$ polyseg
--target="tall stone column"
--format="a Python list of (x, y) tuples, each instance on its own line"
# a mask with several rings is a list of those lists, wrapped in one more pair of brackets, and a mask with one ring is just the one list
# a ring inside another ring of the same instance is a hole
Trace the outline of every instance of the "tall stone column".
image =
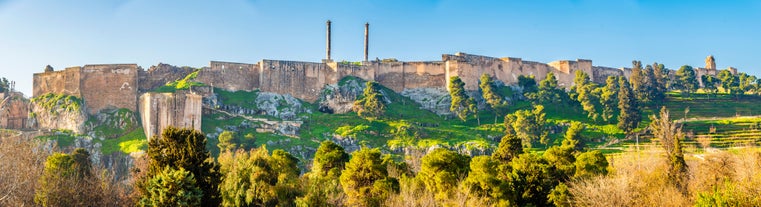
[(368, 61), (368, 57), (369, 39), (369, 23), (367, 23), (365, 24), (364, 43), (364, 61), (366, 62)]
[(331, 56), (330, 58), (331, 52), (331, 22), (329, 19), (326, 24), (327, 29), (326, 33), (326, 60), (329, 61), (331, 60)]

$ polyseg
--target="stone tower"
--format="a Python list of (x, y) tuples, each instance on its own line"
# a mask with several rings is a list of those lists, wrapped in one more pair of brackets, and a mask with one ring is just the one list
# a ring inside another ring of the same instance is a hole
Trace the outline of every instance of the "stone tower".
[(716, 68), (715, 60), (713, 56), (711, 55), (710, 55), (706, 58), (705, 62), (706, 64), (705, 68), (708, 69), (710, 69), (715, 70)]

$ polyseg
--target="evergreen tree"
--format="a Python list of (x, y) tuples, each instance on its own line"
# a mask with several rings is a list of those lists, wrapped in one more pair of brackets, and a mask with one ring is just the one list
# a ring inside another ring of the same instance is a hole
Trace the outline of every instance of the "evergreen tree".
[(745, 73), (740, 73), (738, 74), (739, 84), (739, 88), (740, 92), (736, 94), (741, 94), (739, 95), (745, 94), (745, 92), (751, 91), (753, 88), (755, 81), (756, 83), (757, 78), (754, 76), (749, 75)]
[(740, 87), (739, 78), (731, 73), (729, 70), (722, 70), (718, 75), (718, 77), (721, 81), (721, 85), (724, 92), (731, 94), (736, 94)]
[(575, 72), (574, 85), (571, 90), (575, 90), (576, 95), (576, 99), (581, 105), (583, 109), (587, 114), (588, 117), (593, 120), (597, 120), (599, 115), (597, 112), (598, 110), (596, 104), (598, 97), (592, 92), (596, 89), (596, 84), (592, 83), (588, 75), (582, 71), (578, 70)]
[(655, 70), (653, 71), (655, 79), (655, 92), (657, 92), (653, 95), (654, 101), (660, 105), (664, 104), (666, 96), (666, 92), (668, 92), (669, 86), (669, 70), (665, 68), (663, 64), (654, 63), (652, 67)]
[(643, 89), (645, 86), (646, 78), (644, 74), (643, 67), (641, 61), (636, 60), (631, 62), (633, 66), (629, 80), (629, 81), (634, 97), (639, 100), (638, 93), (639, 95), (641, 90), (644, 93), (645, 90)]
[(218, 188), (221, 176), (219, 168), (213, 160), (209, 152), (206, 148), (206, 138), (202, 132), (191, 129), (180, 129), (172, 127), (168, 127), (162, 132), (161, 136), (155, 136), (149, 140), (147, 156), (149, 160), (148, 167), (145, 178), (148, 180), (137, 181), (137, 189), (143, 197), (148, 193), (146, 188), (149, 180), (160, 173), (167, 167), (175, 169), (184, 169), (191, 173), (195, 179), (197, 185), (203, 192), (203, 197), (201, 200), (201, 206), (218, 206), (220, 201)]
[(659, 116), (653, 115), (649, 118), (653, 121), (649, 124), (654, 137), (658, 139), (665, 150), (668, 160), (668, 180), (685, 193), (687, 192), (688, 167), (684, 159), (684, 155), (682, 149), (681, 141), (684, 137), (681, 126), (676, 123), (671, 121), (669, 117), (669, 112), (664, 106), (660, 111)]
[(537, 84), (534, 75), (529, 75), (527, 76), (523, 75), (519, 75), (518, 78), (518, 86), (522, 89), (524, 94), (528, 93), (532, 93), (536, 91), (537, 89)]
[(581, 153), (576, 156), (575, 167), (575, 172), (574, 177), (579, 178), (587, 178), (592, 176), (601, 175), (607, 175), (608, 171), (607, 169), (609, 165), (605, 156), (598, 149), (593, 151), (585, 152)]
[(386, 104), (383, 100), (383, 96), (380, 92), (380, 85), (376, 82), (372, 81), (368, 81), (365, 88), (361, 99), (355, 101), (353, 109), (359, 116), (367, 118), (377, 118), (384, 114), (386, 108)]
[(464, 82), (457, 76), (451, 77), (449, 88), (449, 93), (451, 97), (451, 102), (450, 111), (456, 114), (461, 120), (465, 121), (468, 115), (472, 113), (471, 108), (472, 110), (471, 104), (473, 104), (472, 99), (469, 98), (465, 91), (464, 86)]
[(271, 156), (265, 146), (247, 151), (240, 149), (234, 152), (227, 151), (222, 154), (219, 159), (224, 176), (222, 182), (219, 186), (221, 192), (222, 202), (222, 206), (292, 206), (296, 197), (300, 195), (298, 175), (300, 171), (297, 166), (298, 160), (288, 153), (282, 150), (274, 150)]
[(676, 72), (675, 76), (677, 84), (676, 85), (682, 92), (688, 95), (692, 93), (699, 87), (698, 83), (694, 69), (690, 66), (686, 65), (684, 65)]
[(506, 128), (511, 128), (515, 130), (515, 134), (522, 142), (523, 146), (530, 148), (533, 142), (538, 141), (546, 145), (547, 141), (548, 133), (546, 129), (546, 120), (543, 105), (535, 105), (533, 110), (519, 110), (506, 116), (505, 123)]
[(193, 174), (181, 168), (177, 170), (167, 167), (163, 171), (149, 179), (146, 185), (146, 193), (140, 200), (139, 206), (174, 206), (183, 207), (200, 206), (203, 193), (201, 189), (196, 184), (196, 180)]
[(720, 84), (720, 80), (712, 76), (708, 75), (702, 75), (701, 78), (701, 80), (703, 84), (703, 88), (709, 95), (710, 98), (710, 94), (716, 94), (718, 89), (717, 86), (718, 85)]
[(219, 147), (220, 151), (221, 152), (234, 150), (237, 147), (235, 142), (234, 133), (230, 131), (223, 131), (223, 132), (219, 134), (218, 139), (219, 142), (217, 146)]
[(302, 206), (329, 206), (342, 205), (342, 203), (337, 203), (334, 198), (343, 193), (340, 186), (338, 179), (344, 169), (345, 163), (349, 161), (349, 156), (344, 150), (344, 148), (331, 141), (327, 140), (322, 142), (320, 146), (315, 153), (311, 172), (304, 176), (308, 179), (305, 196), (297, 199), (297, 205)]
[(551, 206), (548, 197), (551, 191), (561, 182), (556, 176), (555, 167), (547, 162), (544, 158), (534, 153), (525, 153), (512, 160), (511, 164), (510, 173), (508, 181), (515, 190), (513, 196), (514, 205), (521, 206)]
[(618, 104), (618, 108), (620, 113), (618, 117), (618, 127), (624, 131), (628, 134), (634, 129), (636, 128), (641, 120), (641, 115), (639, 109), (638, 104), (630, 86), (628, 81), (624, 78), (620, 77), (619, 82), (620, 90), (618, 94), (619, 101)]
[(640, 90), (635, 92), (637, 99), (640, 100), (641, 105), (650, 105), (654, 103), (657, 95), (658, 94), (657, 81), (654, 70), (653, 66), (647, 65), (643, 71), (643, 82), (641, 85)]
[(506, 164), (510, 162), (514, 158), (523, 153), (522, 141), (516, 134), (512, 126), (508, 124), (506, 127), (506, 134), (502, 138), (497, 148), (492, 155), (493, 159), (502, 163), (502, 164)]
[(500, 206), (508, 206), (510, 202), (509, 197), (513, 193), (508, 183), (500, 179), (498, 170), (499, 168), (500, 162), (491, 157), (482, 155), (474, 157), (470, 163), (470, 172), (467, 177), (462, 183), (463, 189), (460, 190), (466, 191), (479, 197), (486, 198), (490, 201)]
[(98, 184), (97, 178), (92, 175), (92, 164), (90, 160), (90, 154), (85, 150), (81, 148), (77, 148), (71, 154), (55, 153), (51, 155), (46, 159), (43, 173), (39, 179), (37, 188), (35, 189), (34, 202), (42, 206), (81, 206), (100, 203), (99, 197), (89, 194), (97, 190)]
[(363, 148), (352, 153), (352, 157), (346, 165), (346, 167), (342, 172), (340, 178), (341, 185), (348, 198), (346, 204), (350, 206), (381, 206), (390, 192), (397, 192), (399, 189), (399, 185), (396, 179), (388, 177), (388, 171), (381, 158), (381, 153), (379, 149), (375, 148), (373, 149)]
[(436, 194), (435, 198), (443, 200), (454, 195), (454, 190), (456, 188), (460, 178), (464, 178), (468, 173), (468, 168), (470, 160), (470, 157), (458, 153), (444, 148), (437, 148), (432, 152), (424, 156), (422, 159), (421, 169), (417, 176), (425, 185), (427, 189)]
[(480, 79), (479, 87), (481, 90), (482, 95), (484, 100), (487, 104), (495, 113), (495, 118), (494, 122), (497, 123), (497, 117), (503, 116), (504, 112), (507, 108), (508, 103), (504, 99), (496, 90), (494, 86), (493, 79), (488, 74), (483, 74)]
[(537, 92), (528, 94), (528, 98), (532, 99), (535, 104), (552, 104), (558, 107), (568, 95), (565, 93), (564, 89), (559, 88), (557, 80), (553, 72), (549, 72), (544, 80), (540, 81)]
[(618, 82), (618, 78), (614, 76), (609, 76), (606, 80), (606, 85), (602, 90), (600, 96), (600, 100), (602, 107), (602, 112), (601, 116), (604, 121), (610, 121), (614, 119), (618, 113), (618, 92), (620, 91)]

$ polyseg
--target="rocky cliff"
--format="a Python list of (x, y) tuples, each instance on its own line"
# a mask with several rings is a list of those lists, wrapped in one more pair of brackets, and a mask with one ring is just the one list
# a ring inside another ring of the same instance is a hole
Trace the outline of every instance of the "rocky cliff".
[(31, 112), (29, 115), (29, 125), (32, 126), (43, 129), (60, 129), (69, 130), (77, 134), (85, 133), (85, 123), (88, 117), (83, 104), (82, 100), (74, 96), (59, 94), (46, 94), (41, 96), (36, 97), (31, 100)]

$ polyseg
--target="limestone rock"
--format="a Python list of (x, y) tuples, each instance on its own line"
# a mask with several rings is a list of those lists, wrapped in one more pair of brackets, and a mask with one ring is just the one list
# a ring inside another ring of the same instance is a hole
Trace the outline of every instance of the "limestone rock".
[(350, 79), (340, 84), (330, 84), (325, 87), (319, 101), (319, 111), (327, 113), (335, 113), (340, 114), (350, 112), (357, 98), (363, 93), (365, 83), (358, 79)]
[(435, 113), (439, 115), (449, 115), (452, 113), (449, 111), (451, 103), (451, 98), (447, 90), (440, 88), (416, 88), (412, 89), (406, 89), (400, 93), (401, 95), (407, 97), (420, 104), (421, 108)]
[(70, 103), (65, 103), (63, 99), (46, 106), (40, 101), (32, 101), (31, 105), (30, 122), (31, 126), (35, 126), (42, 129), (59, 129), (70, 130), (76, 134), (80, 134), (86, 132), (85, 123), (88, 118), (83, 106), (75, 106)]

